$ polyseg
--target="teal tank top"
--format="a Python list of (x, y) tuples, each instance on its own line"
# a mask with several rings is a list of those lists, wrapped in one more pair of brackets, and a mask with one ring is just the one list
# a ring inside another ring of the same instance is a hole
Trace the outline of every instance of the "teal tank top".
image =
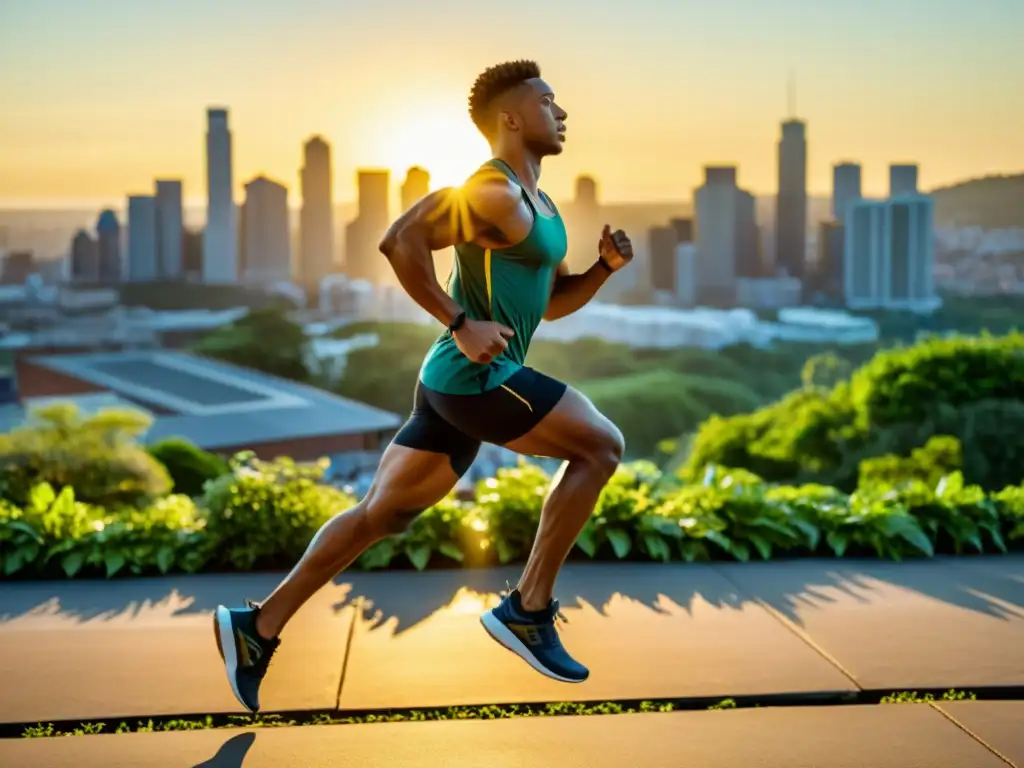
[[(553, 203), (542, 193), (545, 203), (555, 214), (550, 216), (540, 212), (528, 192), (523, 188), (523, 195), (534, 216), (530, 233), (522, 242), (506, 248), (485, 249), (473, 243), (456, 245), (453, 269), (449, 284), (450, 295), (464, 310), (468, 318), (476, 320), (492, 320), (511, 328), (515, 333), (505, 352), (488, 364), (474, 363), (462, 354), (450, 332), (445, 331), (430, 348), (420, 369), (420, 379), (427, 388), (446, 394), (478, 394), (499, 387), (523, 366), (531, 340), (548, 306), (554, 272), (566, 255), (567, 241), (565, 226)], [(501, 160), (493, 159), (487, 163), (502, 171), (515, 183), (520, 184), (512, 169)]]

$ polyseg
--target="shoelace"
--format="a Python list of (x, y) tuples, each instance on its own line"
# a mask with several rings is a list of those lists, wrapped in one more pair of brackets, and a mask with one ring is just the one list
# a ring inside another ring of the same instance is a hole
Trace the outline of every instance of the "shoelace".
[[(569, 623), (568, 619), (560, 610), (560, 604), (558, 600), (553, 598), (550, 603), (549, 608), (552, 614), (553, 620), (557, 619), (565, 623)], [(506, 589), (499, 592), (499, 596), (503, 599), (507, 598), (513, 590), (510, 585), (510, 584), (506, 579)]]

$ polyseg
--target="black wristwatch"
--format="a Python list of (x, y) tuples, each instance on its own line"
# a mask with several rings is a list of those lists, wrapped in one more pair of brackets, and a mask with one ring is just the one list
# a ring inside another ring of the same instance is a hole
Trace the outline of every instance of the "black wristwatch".
[(604, 259), (603, 255), (599, 255), (598, 261), (600, 265), (606, 269), (610, 273), (614, 273), (615, 269)]
[(448, 326), (448, 332), (453, 333), (465, 323), (466, 318), (466, 314), (464, 311), (460, 311)]

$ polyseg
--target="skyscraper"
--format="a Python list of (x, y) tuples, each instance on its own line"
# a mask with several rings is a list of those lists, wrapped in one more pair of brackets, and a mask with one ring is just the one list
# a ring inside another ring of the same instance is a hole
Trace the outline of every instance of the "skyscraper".
[(694, 223), (692, 218), (672, 218), (669, 223), (676, 232), (676, 238), (678, 243), (689, 243), (693, 242), (693, 227)]
[(778, 194), (776, 214), (776, 249), (775, 260), (776, 268), (782, 268), (790, 276), (803, 279), (806, 264), (805, 255), (807, 208), (807, 157), (806, 124), (798, 119), (790, 119), (781, 124), (781, 137), (778, 144)]
[(918, 166), (915, 164), (891, 164), (889, 170), (889, 192), (890, 196), (909, 195), (914, 195), (918, 194)]
[(156, 197), (149, 195), (133, 195), (128, 197), (128, 280), (135, 282), (147, 282), (156, 280), (158, 275), (157, 216)]
[(207, 184), (208, 194), (207, 215), (203, 246), (203, 280), (208, 283), (232, 283), (237, 281), (238, 273), (237, 218), (233, 195), (232, 138), (228, 125), (228, 110), (223, 108), (212, 108), (207, 111), (208, 127), (206, 138)]
[(845, 220), (846, 212), (851, 202), (862, 198), (861, 183), (862, 174), (860, 165), (852, 162), (842, 162), (833, 166), (832, 211), (833, 219), (842, 224)]
[(844, 225), (835, 220), (819, 222), (818, 245), (818, 258), (815, 267), (815, 289), (823, 292), (830, 296), (841, 296), (843, 287), (845, 271), (843, 254), (844, 242)]
[(883, 255), (883, 293), (887, 307), (912, 309), (919, 308), (929, 308), (934, 300), (933, 277), (934, 248), (933, 241), (933, 227), (934, 211), (932, 199), (928, 196), (906, 193), (888, 201), (886, 205), (885, 236)]
[(376, 283), (381, 282), (388, 277), (378, 256), (377, 245), (388, 227), (389, 173), (385, 170), (358, 170), (357, 175), (358, 199), (358, 214), (356, 219), (350, 222), (346, 230), (346, 274), (352, 279), (361, 279)]
[(263, 176), (259, 176), (245, 185), (245, 200), (243, 209), (245, 266), (244, 278), (246, 282), (261, 285), (291, 280), (292, 274), (290, 229), (286, 187)]
[(417, 202), (429, 193), (430, 175), (426, 170), (418, 166), (413, 166), (408, 169), (405, 181), (402, 185), (400, 192), (402, 213), (406, 212)]
[(751, 278), (764, 277), (764, 268), (762, 263), (759, 230), (756, 218), (756, 199), (753, 194), (745, 190), (737, 189), (737, 244), (735, 272), (738, 277)]
[(882, 276), (882, 254), (884, 247), (885, 202), (871, 200), (857, 200), (852, 203), (847, 211), (847, 219), (844, 229), (844, 293), (846, 305), (851, 308), (875, 308), (883, 305)]
[(98, 264), (99, 280), (106, 283), (119, 282), (122, 278), (121, 239), (121, 229), (115, 211), (107, 209), (103, 211), (99, 216), (96, 227), (98, 251)]
[(76, 282), (92, 283), (98, 279), (98, 251), (96, 242), (86, 230), (78, 230), (72, 240), (70, 256), (70, 267), (71, 279)]
[(851, 308), (930, 309), (936, 305), (932, 273), (934, 257), (933, 234), (933, 202), (930, 197), (922, 195), (902, 195), (882, 201), (857, 201), (852, 204), (845, 231), (844, 260), (846, 304)]
[(157, 266), (159, 279), (174, 280), (181, 279), (183, 275), (183, 201), (182, 182), (178, 180), (156, 180), (156, 204)]
[(598, 203), (597, 196), (597, 184), (594, 178), (586, 175), (581, 175), (576, 178), (575, 193), (575, 201), (578, 205), (590, 208), (596, 207)]
[(334, 260), (334, 236), (331, 153), (330, 145), (321, 137), (315, 136), (304, 145), (304, 164), (300, 172), (302, 203), (300, 215), (299, 277), (307, 285), (315, 285), (332, 271)]
[(676, 247), (678, 243), (678, 237), (676, 229), (671, 225), (650, 228), (648, 232), (648, 278), (647, 283), (650, 290), (659, 293), (675, 294), (677, 278)]
[(735, 166), (707, 166), (705, 170), (705, 184), (694, 192), (697, 236), (697, 261), (695, 275), (699, 300), (717, 304), (731, 304), (735, 298), (737, 271), (741, 264), (750, 263), (750, 257), (744, 255), (742, 249), (749, 246), (752, 240), (756, 246), (756, 226), (751, 195), (738, 188)]

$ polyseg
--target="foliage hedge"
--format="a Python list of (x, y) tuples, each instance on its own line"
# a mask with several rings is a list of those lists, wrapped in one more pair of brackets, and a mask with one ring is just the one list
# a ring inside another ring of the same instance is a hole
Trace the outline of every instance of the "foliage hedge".
[(207, 481), (216, 479), (229, 471), (228, 462), (220, 456), (200, 449), (184, 438), (170, 437), (148, 446), (148, 452), (165, 467), (173, 483), (173, 491), (193, 497), (202, 494)]
[[(1003, 551), (1021, 546), (1024, 529), (1024, 336), (947, 338), (882, 353), (849, 375), (849, 364), (826, 354), (804, 365), (804, 386), (770, 407), (739, 416), (709, 419), (690, 444), (688, 459), (678, 473), (666, 472), (649, 462), (630, 462), (616, 473), (577, 542), (574, 557), (663, 561), (862, 555), (897, 558), (947, 553)], [(300, 467), (285, 459), (268, 464), (243, 453), (227, 463), (177, 441), (144, 449), (137, 440), (150, 426), (144, 414), (112, 410), (85, 417), (70, 406), (55, 405), (35, 412), (31, 423), (0, 438), (0, 573), (8, 577), (108, 575), (291, 567), (329, 516), (355, 503), (349, 494), (321, 483), (323, 466)], [(373, 545), (358, 561), (357, 568), (476, 566), (525, 560), (529, 552), (550, 478), (526, 463), (479, 484), (474, 501), (445, 500), (425, 512), (404, 533)], [(696, 374), (643, 371), (642, 366), (628, 375), (642, 386), (666, 391), (679, 384), (692, 394), (714, 390)], [(621, 363), (614, 348), (593, 343), (595, 368), (607, 373)], [(594, 385), (611, 399), (629, 400), (608, 380)], [(761, 351), (736, 349), (736, 361), (757, 362)], [(253, 326), (276, 321), (258, 315)]]
[(993, 491), (1024, 480), (1024, 335), (1013, 334), (999, 338), (990, 336), (931, 339), (909, 348), (883, 351), (851, 374), (826, 387), (811, 381), (775, 403), (751, 413), (727, 417), (713, 417), (700, 426), (682, 472), (687, 479), (698, 479), (709, 464), (745, 468), (774, 483), (833, 485), (848, 492), (857, 487), (862, 461), (885, 455), (908, 458), (935, 436), (955, 437), (963, 447), (959, 466), (968, 482)]
[[(851, 495), (819, 484), (801, 487), (771, 486), (749, 472), (710, 468), (701, 484), (684, 484), (646, 461), (622, 466), (601, 496), (600, 503), (577, 541), (575, 557), (598, 559), (684, 561), (810, 556), (874, 556), (897, 559), (945, 553), (1004, 551), (1024, 545), (1024, 486), (1012, 486), (993, 494), (965, 484), (959, 471), (943, 476), (935, 487), (920, 479), (863, 487)], [(104, 576), (291, 567), (324, 521), (355, 501), (345, 493), (319, 483), (322, 467), (299, 467), (286, 459), (267, 464), (244, 454), (233, 458), (229, 473), (208, 484), (201, 498), (172, 494), (139, 508), (124, 506), (106, 508), (77, 500), (71, 485), (56, 491), (48, 482), (33, 486), (22, 505), (0, 500), (0, 571), (6, 577)], [(356, 562), (359, 568), (451, 566), (480, 566), (524, 560), (529, 552), (549, 478), (536, 466), (524, 464), (481, 482), (475, 502), (446, 499), (425, 512), (402, 534), (375, 544)]]

